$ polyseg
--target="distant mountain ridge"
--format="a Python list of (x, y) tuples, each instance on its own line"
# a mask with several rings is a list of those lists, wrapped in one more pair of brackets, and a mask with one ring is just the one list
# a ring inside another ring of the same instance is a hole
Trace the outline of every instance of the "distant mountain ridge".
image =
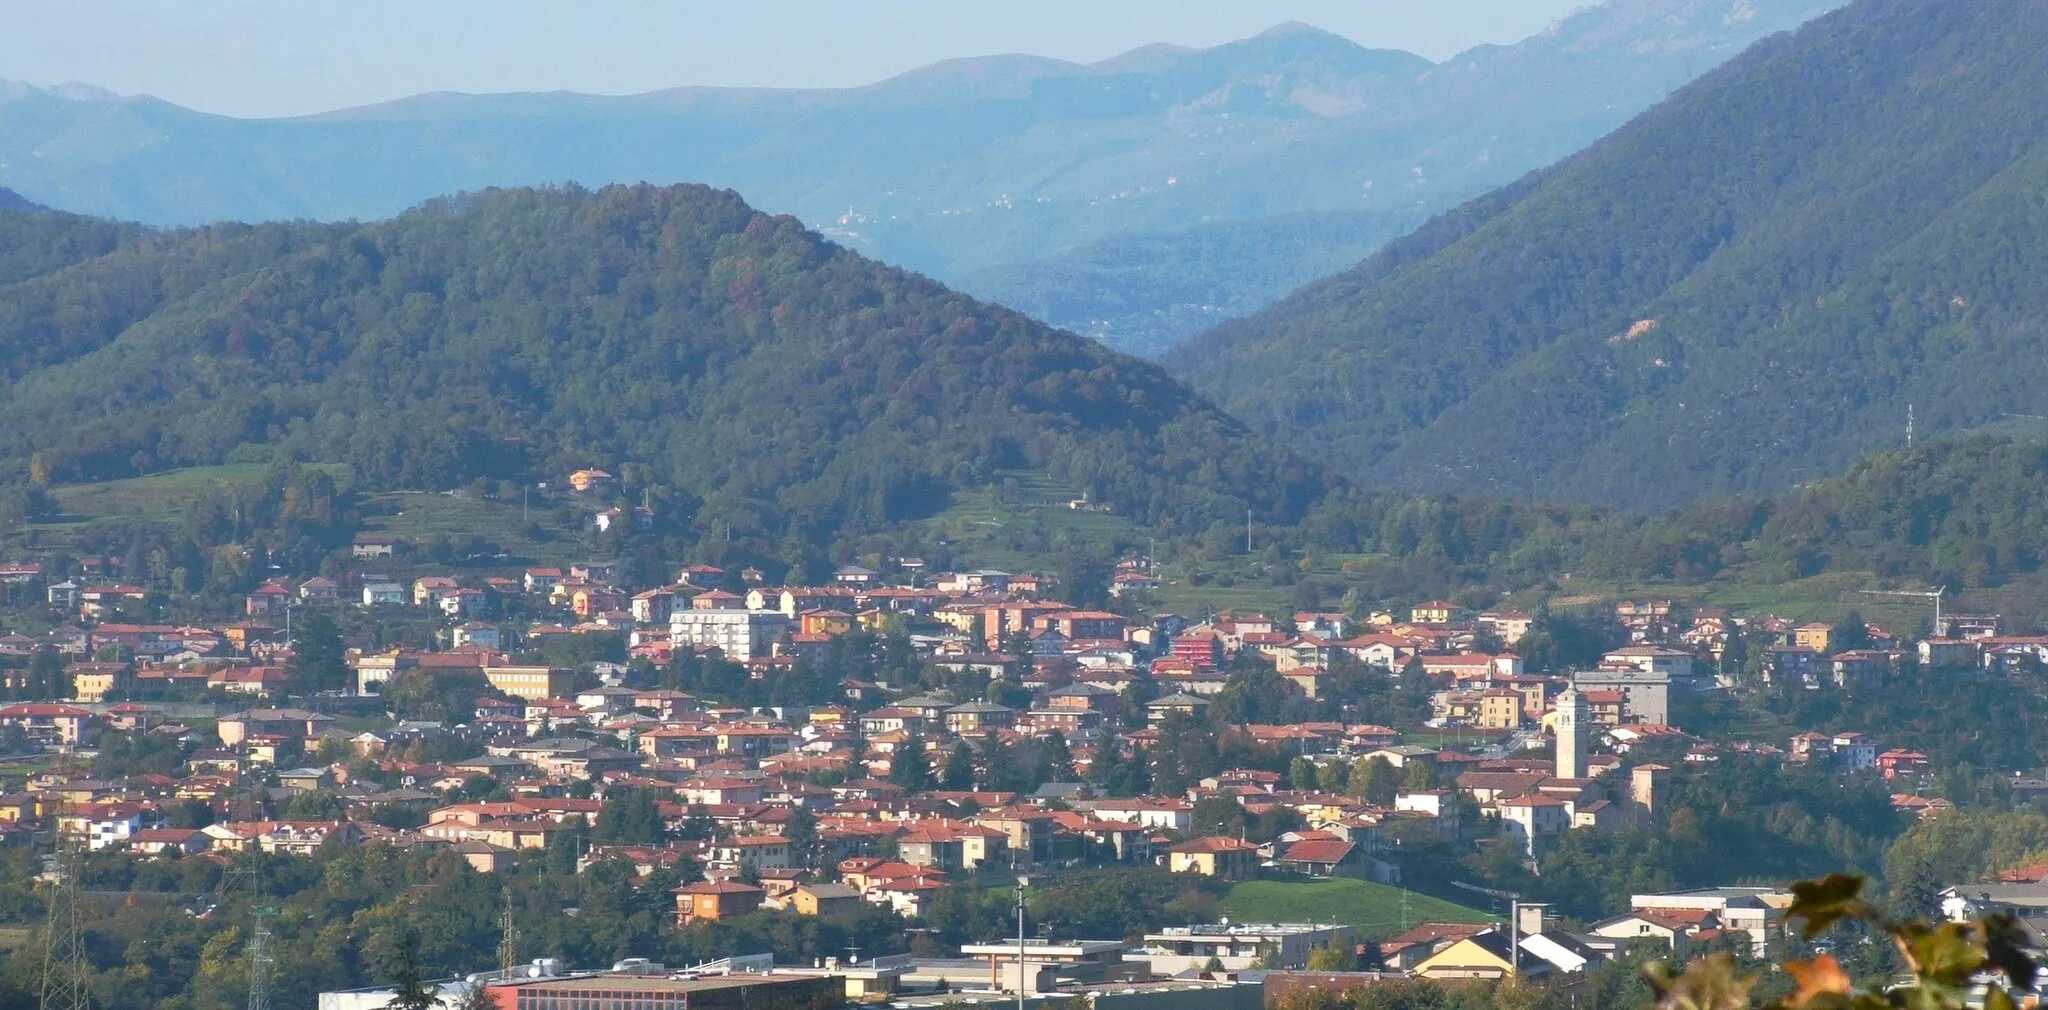
[[(572, 94), (430, 95), (292, 120), (240, 120), (197, 113), (160, 101), (0, 85), (0, 182), (50, 206), (107, 217), (181, 226), (217, 220), (381, 219), (437, 195), (482, 188), (567, 182), (699, 182), (739, 190), (755, 207), (790, 213), (862, 253), (954, 283), (1036, 304), (1067, 304), (1014, 284), (1020, 275), (1086, 296), (1051, 323), (1097, 332), (1115, 346), (1169, 346), (1201, 324), (1155, 325), (1157, 319), (1205, 319), (1201, 304), (1253, 309), (1327, 270), (1324, 257), (1266, 257), (1256, 240), (1240, 248), (1259, 284), (1242, 290), (1225, 274), (1215, 295), (1195, 302), (1129, 304), (1100, 279), (1128, 272), (1113, 238), (1144, 234), (1170, 274), (1182, 268), (1158, 237), (1189, 229), (1313, 212), (1369, 217), (1370, 243), (1343, 251), (1358, 256), (1415, 221), (1573, 152), (1759, 37), (1797, 24), (1837, 0), (1614, 0), (1514, 46), (1486, 46), (1439, 64), (1295, 24), (1207, 50), (1147, 47), (1087, 66), (1022, 55), (953, 60), (863, 87), (824, 91), (682, 88), (623, 98)], [(1201, 257), (1214, 238), (1194, 235), (1185, 256)]]
[(1325, 462), (1395, 487), (1659, 508), (1729, 493), (1772, 492), (1834, 472), (1868, 451), (1904, 441), (1910, 409), (1923, 439), (2041, 410), (2040, 336), (2048, 327), (2048, 113), (2035, 98), (2048, 86), (2048, 53), (2032, 42), (2048, 32), (2048, 6), (2022, 1), (1863, 0), (1789, 35), (1766, 41), (1580, 155), (1442, 216), (1346, 273), (1306, 288), (1259, 315), (1220, 326), (1174, 353), (1171, 369), (1251, 423)]

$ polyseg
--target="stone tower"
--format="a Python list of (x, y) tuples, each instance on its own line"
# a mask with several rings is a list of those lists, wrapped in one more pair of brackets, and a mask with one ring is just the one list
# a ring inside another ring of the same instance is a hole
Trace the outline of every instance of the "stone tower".
[(1590, 730), (1591, 717), (1587, 700), (1573, 685), (1562, 692), (1556, 700), (1554, 727), (1555, 731), (1556, 777), (1564, 779), (1582, 779), (1587, 777), (1587, 734)]

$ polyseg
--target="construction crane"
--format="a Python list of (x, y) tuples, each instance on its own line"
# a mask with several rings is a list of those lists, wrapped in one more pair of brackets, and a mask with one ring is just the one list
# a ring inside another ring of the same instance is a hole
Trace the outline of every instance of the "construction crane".
[(1941, 607), (1941, 600), (1946, 591), (1946, 586), (1925, 591), (1885, 590), (1859, 590), (1859, 594), (1866, 595), (1911, 598), (1930, 600), (1933, 605), (1933, 623), (1929, 629), (1934, 636), (1942, 636)]

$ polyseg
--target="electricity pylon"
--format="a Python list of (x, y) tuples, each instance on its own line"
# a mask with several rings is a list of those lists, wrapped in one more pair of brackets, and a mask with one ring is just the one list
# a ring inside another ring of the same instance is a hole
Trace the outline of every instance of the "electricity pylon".
[(50, 892), (44, 934), (45, 943), (39, 1003), (40, 1010), (90, 1010), (91, 1003), (88, 985), (88, 965), (85, 957), (78, 914), (79, 902), (78, 880), (81, 858), (74, 844), (60, 839), (53, 860), (55, 880)]

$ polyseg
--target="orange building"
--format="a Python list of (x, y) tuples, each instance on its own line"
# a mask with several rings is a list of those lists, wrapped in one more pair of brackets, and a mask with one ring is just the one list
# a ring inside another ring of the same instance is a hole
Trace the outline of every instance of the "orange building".
[(677, 899), (677, 918), (679, 926), (698, 920), (716, 921), (749, 913), (759, 909), (765, 895), (763, 888), (735, 880), (703, 881), (674, 889)]

